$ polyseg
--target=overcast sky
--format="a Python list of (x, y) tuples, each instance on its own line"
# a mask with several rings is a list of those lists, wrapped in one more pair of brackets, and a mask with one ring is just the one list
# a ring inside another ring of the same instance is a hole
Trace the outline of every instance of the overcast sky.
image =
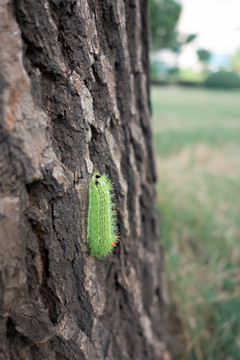
[(195, 33), (198, 34), (198, 44), (200, 47), (205, 48), (217, 53), (233, 54), (240, 46), (240, 0), (178, 0), (183, 6), (182, 12), (178, 27), (179, 31), (185, 34)]

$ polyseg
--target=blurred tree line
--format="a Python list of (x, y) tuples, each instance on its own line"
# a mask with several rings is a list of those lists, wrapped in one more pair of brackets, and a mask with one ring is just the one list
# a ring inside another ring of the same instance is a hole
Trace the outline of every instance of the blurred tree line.
[(152, 45), (154, 50), (165, 48), (177, 49), (179, 45), (178, 43), (177, 36), (176, 26), (182, 9), (181, 5), (173, 0), (150, 0), (149, 4), (150, 8), (151, 25), (152, 39)]
[[(197, 52), (198, 59), (203, 65), (203, 69), (200, 75), (191, 69), (184, 71), (176, 66), (171, 68), (164, 61), (154, 58), (151, 59), (151, 77), (153, 81), (182, 82), (202, 84), (208, 87), (236, 88), (240, 88), (240, 79), (238, 74), (240, 74), (240, 48), (232, 58), (232, 67), (234, 71), (228, 71), (231, 69), (219, 68), (216, 74), (208, 67), (209, 61), (212, 55), (210, 51), (206, 49), (199, 49)], [(182, 10), (182, 5), (174, 0), (149, 0), (149, 5), (151, 25), (152, 41), (152, 55), (163, 49), (170, 49), (178, 54), (181, 52), (183, 45), (190, 43), (196, 38), (197, 34), (183, 34), (178, 32), (177, 26)]]
[(173, 0), (150, 0), (149, 3), (151, 22), (152, 43), (152, 47), (154, 51), (161, 49), (171, 49), (174, 51), (179, 52), (182, 45), (190, 42), (195, 39), (196, 35), (194, 34), (187, 35), (181, 38), (176, 28), (182, 9), (181, 4)]

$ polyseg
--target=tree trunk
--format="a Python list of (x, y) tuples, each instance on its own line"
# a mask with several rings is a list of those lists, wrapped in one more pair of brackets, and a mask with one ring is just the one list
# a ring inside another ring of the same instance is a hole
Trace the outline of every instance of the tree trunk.
[[(148, 66), (148, 21), (146, 0), (12, 0), (0, 0), (1, 51), (1, 70), (0, 74), (1, 92), (1, 164), (0, 233), (1, 249), (0, 262), (1, 300), (0, 335), (1, 359), (48, 360), (111, 359), (168, 359), (165, 342), (163, 268), (162, 251), (158, 241), (154, 186), (155, 178), (151, 143)], [(88, 186), (93, 170), (109, 174), (115, 186), (120, 241), (115, 252), (106, 258), (98, 260), (90, 256), (86, 241), (86, 225)]]

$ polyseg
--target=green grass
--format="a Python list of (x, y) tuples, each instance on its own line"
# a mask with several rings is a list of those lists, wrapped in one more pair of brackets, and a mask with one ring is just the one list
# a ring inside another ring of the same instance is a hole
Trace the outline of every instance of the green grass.
[(186, 349), (180, 358), (192, 360), (236, 360), (240, 358), (240, 203), (240, 92), (212, 91), (201, 89), (190, 89), (169, 87), (159, 88), (154, 87), (151, 92), (153, 112), (152, 120), (158, 177), (158, 206), (161, 219), (161, 238), (166, 250), (166, 268), (168, 279), (170, 300), (169, 312), (175, 310), (175, 317), (181, 320), (186, 345)]
[(200, 82), (200, 83), (204, 81), (206, 77), (206, 73), (205, 75), (204, 72), (196, 72), (191, 69), (179, 69), (179, 71), (178, 80), (182, 81), (191, 82)]

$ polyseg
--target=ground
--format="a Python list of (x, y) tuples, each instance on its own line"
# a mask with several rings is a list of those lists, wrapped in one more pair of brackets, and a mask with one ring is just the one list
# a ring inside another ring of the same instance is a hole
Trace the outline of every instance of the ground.
[(238, 314), (240, 310), (239, 271), (240, 243), (240, 204), (239, 200), (240, 186), (240, 164), (239, 160), (240, 148), (240, 108), (239, 104), (240, 92), (232, 91), (213, 91), (202, 89), (189, 89), (174, 87), (153, 87), (152, 92), (152, 101), (153, 113), (152, 120), (158, 179), (158, 205), (161, 221), (161, 237), (166, 249), (166, 264), (170, 296), (169, 305), (170, 317), (181, 321), (187, 348), (184, 359), (214, 360), (227, 359), (237, 360), (240, 348), (240, 338), (239, 334), (240, 322)]

